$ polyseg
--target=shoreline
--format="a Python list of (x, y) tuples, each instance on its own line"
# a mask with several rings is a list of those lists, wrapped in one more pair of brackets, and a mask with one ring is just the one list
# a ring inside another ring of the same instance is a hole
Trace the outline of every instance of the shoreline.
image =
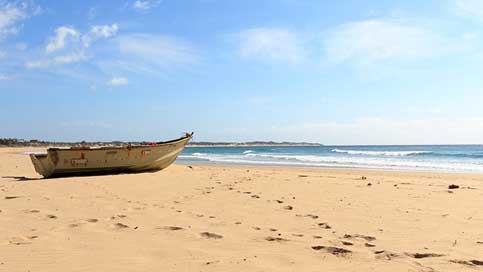
[(468, 172), (460, 171), (462, 172), (454, 171), (446, 171), (442, 170), (440, 171), (434, 170), (434, 171), (422, 169), (423, 170), (416, 170), (410, 169), (406, 170), (402, 169), (387, 169), (371, 168), (359, 167), (361, 168), (353, 167), (343, 167), (307, 166), (287, 165), (265, 164), (260, 164), (216, 163), (197, 162), (189, 161), (175, 161), (172, 165), (178, 165), (187, 166), (191, 165), (195, 166), (215, 167), (224, 168), (234, 168), (238, 169), (243, 168), (255, 168), (277, 170), (291, 169), (294, 170), (298, 169), (303, 170), (338, 171), (349, 171), (354, 172), (358, 171), (380, 173), (409, 174), (437, 174), (460, 175), (483, 176), (483, 172), (474, 172), (466, 171)]

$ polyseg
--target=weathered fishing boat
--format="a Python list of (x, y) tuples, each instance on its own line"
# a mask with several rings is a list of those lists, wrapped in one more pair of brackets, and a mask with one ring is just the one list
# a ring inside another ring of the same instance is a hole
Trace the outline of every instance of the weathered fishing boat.
[(192, 137), (194, 133), (186, 133), (186, 135), (178, 139), (162, 142), (152, 143), (144, 145), (130, 145), (114, 147), (109, 146), (101, 147), (81, 147), (59, 148), (49, 148), (46, 154), (29, 154), (34, 165), (36, 172), (45, 177), (64, 176), (66, 175), (129, 172), (158, 171), (167, 167), (174, 161), (185, 146)]

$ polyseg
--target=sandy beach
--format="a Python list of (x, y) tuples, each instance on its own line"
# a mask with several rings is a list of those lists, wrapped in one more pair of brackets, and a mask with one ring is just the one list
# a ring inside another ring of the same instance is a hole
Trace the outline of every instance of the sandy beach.
[[(314, 169), (245, 166), (175, 165), (156, 173), (129, 174), (42, 179), (34, 170), (29, 158), (22, 152), (36, 150), (31, 148), (1, 148), (0, 154), (0, 271), (478, 271), (483, 270), (483, 175), (467, 174), (328, 169)], [(450, 184), (459, 185), (457, 189), (447, 189)]]

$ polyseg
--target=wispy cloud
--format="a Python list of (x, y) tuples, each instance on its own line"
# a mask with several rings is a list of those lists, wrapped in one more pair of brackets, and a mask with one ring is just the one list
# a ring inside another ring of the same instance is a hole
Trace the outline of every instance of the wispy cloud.
[(107, 84), (107, 85), (114, 86), (118, 86), (127, 85), (128, 83), (128, 79), (124, 77), (114, 77), (108, 81)]
[(75, 29), (71, 27), (65, 26), (60, 26), (62, 27), (58, 27), (55, 31), (55, 36), (51, 37), (45, 49), (47, 53), (51, 53), (53, 52), (64, 48), (66, 43), (68, 39), (72, 39), (74, 41), (78, 40), (80, 35), (80, 33)]
[(137, 0), (135, 1), (134, 1), (132, 6), (136, 9), (139, 10), (146, 11), (156, 7), (161, 3), (161, 0)]
[(43, 68), (55, 65), (58, 65), (74, 63), (83, 61), (88, 59), (88, 57), (82, 52), (74, 52), (67, 54), (61, 55), (51, 58), (41, 60), (29, 61), (25, 62), (25, 67), (30, 69), (35, 68)]
[(362, 62), (371, 62), (380, 60), (391, 59), (402, 60), (433, 56), (438, 54), (445, 50), (445, 44), (440, 36), (423, 27), (409, 24), (398, 20), (381, 19), (347, 23), (337, 27), (327, 33), (324, 43), (325, 51), (328, 59), (333, 62), (337, 63), (349, 61)]
[(89, 47), (91, 43), (97, 40), (102, 38), (106, 39), (116, 35), (116, 34), (118, 30), (118, 26), (117, 24), (114, 24), (110, 25), (100, 25), (92, 26), (90, 31), (84, 35), (82, 36), (82, 40), (84, 47)]
[(32, 16), (40, 13), (41, 11), (40, 7), (34, 5), (30, 2), (17, 1), (13, 2), (0, 1), (0, 41), (10, 35), (14, 35), (18, 33), (21, 27), (20, 22)]
[(121, 56), (135, 63), (158, 67), (166, 67), (174, 65), (187, 64), (191, 64), (197, 62), (198, 58), (196, 52), (192, 46), (186, 42), (169, 36), (145, 34), (132, 34), (120, 36), (116, 40)]
[(45, 48), (45, 52), (50, 55), (57, 52), (57, 56), (51, 56), (38, 60), (30, 60), (25, 63), (25, 68), (43, 68), (55, 65), (69, 64), (84, 61), (88, 59), (88, 49), (91, 45), (94, 42), (101, 39), (106, 39), (116, 35), (118, 28), (118, 24), (114, 24), (110, 25), (96, 25), (91, 27), (90, 31), (83, 34), (73, 27), (67, 26), (61, 26), (55, 30), (55, 35), (49, 39), (49, 41)]
[(267, 61), (281, 61), (295, 63), (301, 60), (304, 56), (304, 50), (299, 35), (287, 29), (271, 28), (250, 28), (242, 31), (236, 35), (239, 45), (239, 54), (243, 57), (248, 58), (252, 58)]
[(479, 0), (449, 0), (450, 9), (451, 9), (457, 14), (463, 16), (471, 17), (476, 18), (483, 19), (483, 1)]

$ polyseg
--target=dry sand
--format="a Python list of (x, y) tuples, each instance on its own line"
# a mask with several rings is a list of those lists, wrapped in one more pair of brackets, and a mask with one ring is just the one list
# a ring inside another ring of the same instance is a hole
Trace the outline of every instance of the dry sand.
[[(0, 154), (0, 271), (479, 271), (483, 270), (483, 175), (463, 174), (385, 172), (379, 171), (248, 167), (194, 165), (174, 165), (160, 172), (150, 173), (61, 178), (43, 180), (35, 173), (28, 156), (19, 154), (29, 149), (2, 148)], [(449, 184), (458, 184), (460, 189), (448, 190)]]

